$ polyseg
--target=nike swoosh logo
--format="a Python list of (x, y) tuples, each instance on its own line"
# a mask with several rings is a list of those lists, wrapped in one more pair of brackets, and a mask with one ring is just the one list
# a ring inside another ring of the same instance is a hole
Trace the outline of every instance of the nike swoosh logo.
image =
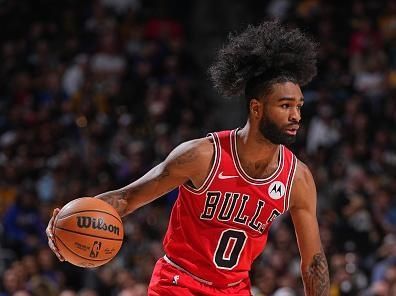
[(240, 176), (232, 175), (223, 175), (223, 172), (220, 172), (218, 176), (219, 179), (227, 179), (236, 178)]

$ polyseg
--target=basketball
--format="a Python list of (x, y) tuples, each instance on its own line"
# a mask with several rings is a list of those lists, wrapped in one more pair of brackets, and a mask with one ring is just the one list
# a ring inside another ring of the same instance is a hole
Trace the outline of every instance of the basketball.
[(69, 262), (77, 266), (88, 268), (92, 268), (100, 266), (110, 261), (119, 251), (123, 242), (124, 233), (122, 221), (115, 209), (109, 204), (99, 199), (87, 197), (83, 197), (71, 201), (62, 208), (56, 218), (54, 225), (54, 235), (55, 243), (61, 255)]

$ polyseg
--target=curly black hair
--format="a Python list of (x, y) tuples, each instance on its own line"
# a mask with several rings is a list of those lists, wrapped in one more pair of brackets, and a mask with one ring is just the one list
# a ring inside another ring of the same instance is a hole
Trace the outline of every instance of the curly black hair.
[(239, 34), (230, 34), (228, 42), (218, 53), (217, 57), (213, 65), (209, 69), (209, 74), (213, 82), (216, 89), (224, 96), (234, 96), (245, 95), (247, 99), (257, 96), (264, 95), (269, 88), (273, 83), (290, 81), (298, 84), (302, 86), (310, 82), (317, 72), (316, 66), (317, 44), (311, 40), (298, 29), (289, 29), (283, 26), (277, 21), (268, 21), (256, 26), (249, 25), (246, 30)]

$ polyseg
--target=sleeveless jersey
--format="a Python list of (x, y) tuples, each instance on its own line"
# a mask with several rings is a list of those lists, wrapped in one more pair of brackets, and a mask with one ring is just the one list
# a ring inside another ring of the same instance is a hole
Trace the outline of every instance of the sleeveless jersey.
[(236, 140), (236, 130), (208, 134), (213, 138), (215, 155), (212, 167), (206, 179), (201, 187), (196, 189), (186, 184), (179, 187), (179, 195), (173, 207), (167, 232), (164, 239), (165, 260), (186, 272), (201, 282), (218, 287), (225, 287), (235, 285), (248, 278), (250, 269), (253, 261), (262, 251), (266, 244), (269, 228), (274, 219), (286, 211), (289, 205), (289, 198), (297, 161), (292, 152), (282, 145), (279, 146), (279, 152), (278, 167), (272, 175), (264, 179), (255, 179), (247, 175), (241, 166), (237, 151)]

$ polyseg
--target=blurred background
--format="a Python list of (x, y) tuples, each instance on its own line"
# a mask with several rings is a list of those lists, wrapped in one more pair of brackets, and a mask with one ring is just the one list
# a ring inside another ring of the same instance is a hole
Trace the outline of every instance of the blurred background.
[[(331, 278), (331, 295), (396, 296), (396, 1), (374, 0), (356, 1), (294, 0), (249, 1), (225, 0), (158, 1), (150, 0), (34, 0), (0, 0), (0, 13), (0, 292), (0, 296), (144, 296), (155, 261), (163, 255), (161, 243), (176, 192), (172, 192), (139, 210), (125, 219), (126, 238), (122, 250), (112, 262), (95, 270), (80, 269), (58, 261), (48, 248), (44, 231), (53, 209), (81, 196), (90, 196), (126, 185), (142, 175), (166, 156), (177, 144), (215, 130), (234, 128), (244, 123), (243, 102), (240, 98), (222, 98), (212, 89), (206, 71), (216, 52), (230, 31), (241, 31), (248, 23), (257, 24), (263, 20), (277, 18), (290, 26), (300, 27), (320, 43), (319, 74), (304, 90), (303, 126), (297, 141), (291, 148), (312, 170), (318, 189), (318, 214), (323, 245), (328, 259)], [(251, 275), (253, 295), (296, 296), (304, 295), (299, 271), (299, 256), (290, 217), (286, 216), (272, 227), (267, 248), (255, 263)]]

